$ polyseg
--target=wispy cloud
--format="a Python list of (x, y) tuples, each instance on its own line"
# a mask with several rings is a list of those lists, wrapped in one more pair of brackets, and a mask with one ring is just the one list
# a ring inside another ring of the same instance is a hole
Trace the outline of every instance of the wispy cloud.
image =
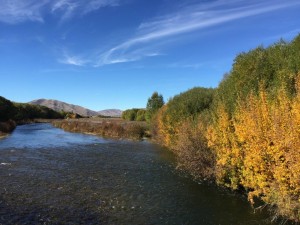
[(87, 64), (88, 62), (87, 60), (82, 58), (83, 57), (72, 55), (71, 55), (65, 51), (64, 50), (63, 57), (64, 58), (60, 58), (58, 61), (63, 64), (79, 66), (83, 66)]
[(70, 19), (75, 11), (79, 6), (79, 5), (77, 2), (68, 0), (59, 0), (53, 4), (51, 11), (53, 13), (57, 13), (62, 14), (61, 16), (61, 20), (62, 22), (68, 19)]
[(44, 22), (43, 18), (42, 13), (43, 8), (47, 2), (42, 0), (38, 1), (32, 0), (0, 0), (0, 20), (1, 22), (13, 24), (18, 23), (25, 21), (31, 21)]
[[(129, 39), (113, 47), (100, 55), (96, 66), (140, 60), (142, 58), (147, 57), (151, 49), (148, 45), (155, 44), (165, 39), (205, 28), (222, 24), (227, 22), (236, 20), (265, 13), (300, 4), (298, 0), (285, 1), (275, 0), (260, 1), (232, 0), (219, 0), (211, 3), (197, 3), (192, 5), (188, 5), (173, 13), (160, 17), (155, 18), (152, 20), (141, 24), (136, 30), (136, 34)], [(145, 44), (147, 44), (148, 48), (145, 48)]]
[(110, 6), (111, 7), (119, 6), (120, 5), (120, 1), (118, 0), (93, 0), (86, 3), (84, 3), (84, 8), (83, 12), (84, 14), (88, 13), (92, 11), (98, 10), (99, 8), (106, 7)]
[(119, 1), (121, 0), (88, 0), (84, 1), (76, 0), (57, 0), (52, 6), (51, 12), (56, 13), (62, 13), (61, 21), (63, 22), (75, 16), (76, 15), (81, 15), (81, 16), (86, 14), (104, 7), (112, 7), (119, 6)]
[(152, 57), (164, 55), (164, 54), (157, 50), (153, 50), (151, 47), (139, 46), (139, 48), (134, 49), (130, 49), (130, 51), (126, 52), (126, 46), (124, 46), (128, 43), (125, 43), (125, 45), (122, 44), (114, 48), (113, 48), (106, 52), (101, 55), (100, 61), (97, 60), (97, 63), (94, 65), (95, 67), (104, 65), (109, 64), (113, 64), (120, 63), (137, 61), (142, 59), (143, 58), (148, 57)]
[(109, 7), (118, 6), (120, 0), (84, 0), (86, 1), (78, 0), (0, 0), (0, 22), (15, 24), (27, 21), (38, 22), (44, 22), (44, 18), (46, 14), (51, 13), (55, 15), (60, 17), (61, 21), (64, 21), (73, 17), (77, 15), (81, 16), (93, 11), (97, 10), (103, 7)]

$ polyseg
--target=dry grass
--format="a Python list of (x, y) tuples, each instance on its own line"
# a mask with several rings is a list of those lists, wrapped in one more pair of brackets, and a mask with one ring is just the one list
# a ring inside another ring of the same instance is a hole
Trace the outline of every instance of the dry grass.
[(82, 119), (77, 119), (57, 120), (52, 122), (55, 127), (61, 128), (67, 131), (93, 134), (111, 138), (117, 138), (134, 139), (136, 140), (141, 139), (146, 136), (147, 126), (146, 122), (126, 121), (119, 118), (91, 118), (87, 119), (86, 118)]

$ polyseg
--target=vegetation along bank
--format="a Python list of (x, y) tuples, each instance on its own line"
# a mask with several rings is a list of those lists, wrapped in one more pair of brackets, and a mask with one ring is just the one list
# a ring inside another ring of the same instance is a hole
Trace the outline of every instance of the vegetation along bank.
[(43, 106), (27, 104), (25, 103), (15, 103), (8, 100), (0, 96), (0, 136), (4, 136), (12, 132), (15, 128), (17, 124), (22, 124), (26, 123), (31, 122), (36, 119), (60, 119), (64, 118), (64, 114), (53, 110)]
[(248, 52), (239, 54), (235, 59), (231, 71), (227, 74), (216, 89), (202, 88), (193, 88), (172, 98), (153, 115), (151, 121), (151, 126), (153, 138), (170, 149), (178, 156), (179, 168), (187, 171), (197, 179), (210, 179), (223, 186), (236, 190), (245, 190), (252, 205), (260, 198), (272, 210), (274, 218), (281, 216), (300, 222), (300, 35), (290, 42), (280, 41), (266, 48), (259, 47)]
[(97, 135), (104, 137), (114, 138), (121, 139), (130, 139), (139, 140), (147, 136), (148, 125), (144, 122), (133, 122), (125, 121), (121, 119), (117, 118), (90, 118), (86, 119), (78, 119), (56, 120), (51, 123), (56, 127), (61, 128), (68, 131), (85, 133)]

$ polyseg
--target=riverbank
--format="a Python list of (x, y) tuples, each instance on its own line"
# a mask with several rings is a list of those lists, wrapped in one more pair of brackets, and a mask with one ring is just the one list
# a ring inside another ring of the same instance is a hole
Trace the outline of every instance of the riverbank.
[(126, 121), (122, 119), (118, 118), (85, 118), (83, 119), (75, 119), (55, 120), (51, 122), (55, 127), (60, 128), (67, 131), (74, 132), (84, 133), (102, 136), (103, 137), (115, 138), (120, 139), (128, 139), (139, 140), (146, 137), (149, 137), (148, 126), (146, 122), (130, 121)]
[(10, 134), (0, 133), (0, 140), (8, 136)]
[(7, 120), (9, 121), (1, 122), (0, 123), (0, 138), (4, 138), (5, 137), (15, 129), (17, 124), (16, 123), (16, 122), (12, 120)]

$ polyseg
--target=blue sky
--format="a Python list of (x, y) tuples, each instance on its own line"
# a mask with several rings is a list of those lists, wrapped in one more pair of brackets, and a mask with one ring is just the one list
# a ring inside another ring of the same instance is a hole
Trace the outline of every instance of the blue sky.
[(148, 98), (155, 91), (161, 92), (166, 100), (179, 93), (196, 86), (216, 87), (225, 73), (229, 71), (236, 55), (241, 52), (247, 51), (260, 45), (268, 46), (282, 38), (289, 41), (300, 32), (300, 0), (150, 0), (0, 0), (0, 76), (1, 80), (0, 95), (17, 102), (27, 102), (38, 98), (55, 99), (97, 110), (112, 108), (125, 109), (136, 107), (141, 108), (145, 107)]

